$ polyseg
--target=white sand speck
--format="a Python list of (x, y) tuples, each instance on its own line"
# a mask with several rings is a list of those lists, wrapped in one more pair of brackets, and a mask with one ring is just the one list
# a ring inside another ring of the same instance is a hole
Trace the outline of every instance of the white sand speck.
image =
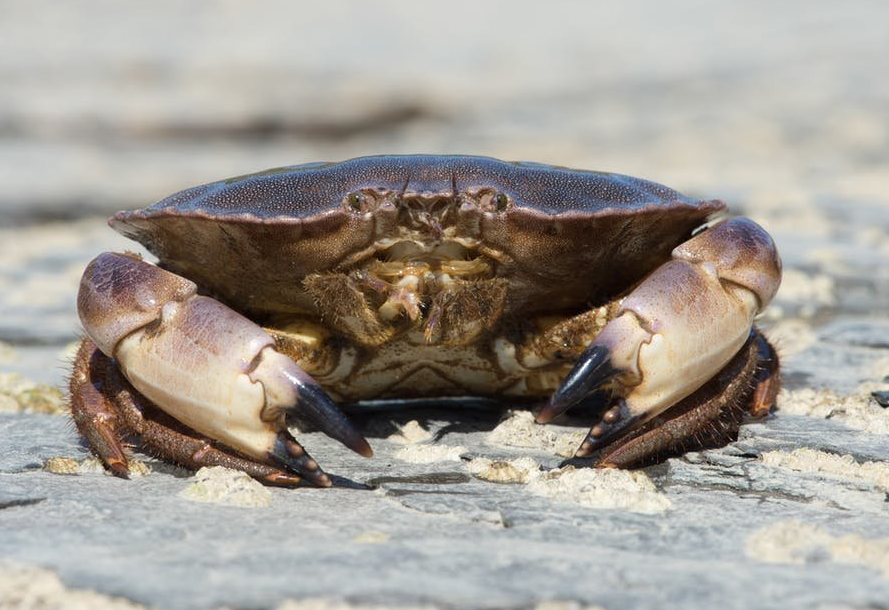
[(881, 408), (872, 398), (869, 391), (861, 391), (848, 395), (842, 395), (828, 389), (803, 388), (798, 390), (782, 390), (778, 397), (779, 412), (789, 414), (831, 419), (854, 429), (865, 430), (871, 433), (889, 434), (889, 409)]
[(533, 476), (528, 483), (529, 491), (552, 499), (559, 502), (572, 503), (598, 508), (610, 508), (642, 513), (659, 513), (668, 510), (673, 505), (663, 493), (659, 492), (645, 472), (614, 469), (575, 468), (571, 465), (562, 468), (542, 473), (538, 476)]
[(417, 420), (411, 420), (403, 425), (399, 426), (397, 431), (387, 437), (387, 440), (397, 444), (410, 444), (423, 442), (431, 440), (433, 436), (431, 432), (422, 427)]
[(761, 459), (765, 464), (801, 472), (823, 474), (835, 477), (853, 479), (868, 482), (883, 489), (889, 490), (889, 462), (868, 461), (858, 464), (851, 455), (840, 455), (832, 454), (807, 448), (799, 448), (790, 452), (780, 451), (772, 451), (763, 453)]
[(419, 444), (415, 445), (409, 445), (400, 449), (395, 453), (395, 457), (406, 462), (421, 464), (449, 461), (461, 461), (461, 455), (467, 451), (466, 446), (437, 445), (433, 444)]
[(195, 475), (193, 483), (180, 492), (180, 496), (189, 500), (243, 507), (265, 507), (271, 504), (272, 496), (271, 492), (257, 481), (240, 471), (217, 466), (200, 468)]
[(746, 540), (746, 552), (749, 558), (768, 563), (778, 563), (802, 565), (810, 563), (821, 563), (827, 560), (839, 563), (858, 564), (880, 571), (883, 576), (889, 578), (889, 538), (869, 540), (855, 534), (834, 536), (817, 525), (796, 520), (785, 520), (757, 529)]
[(562, 457), (571, 457), (586, 435), (587, 430), (579, 430), (568, 433), (557, 432), (548, 426), (537, 424), (532, 413), (525, 410), (514, 410), (507, 412), (495, 429), (491, 431), (486, 440), (489, 444), (516, 447), (534, 448), (553, 453)]
[(529, 457), (523, 457), (507, 461), (500, 461), (482, 457), (471, 460), (468, 464), (470, 473), (483, 480), (498, 483), (526, 483), (534, 476), (538, 475), (540, 471), (540, 464), (535, 460)]

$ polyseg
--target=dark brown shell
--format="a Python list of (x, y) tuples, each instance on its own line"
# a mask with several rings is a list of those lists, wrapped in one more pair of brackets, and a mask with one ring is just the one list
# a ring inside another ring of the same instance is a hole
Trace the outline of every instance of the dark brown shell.
[(497, 275), (508, 278), (514, 287), (510, 298), (512, 308), (568, 308), (605, 299), (625, 290), (668, 257), (671, 250), (708, 219), (726, 208), (721, 201), (696, 201), (662, 185), (624, 175), (575, 170), (532, 163), (511, 163), (483, 157), (418, 155), (366, 157), (338, 163), (319, 163), (276, 169), (199, 186), (177, 193), (144, 210), (118, 213), (109, 222), (117, 231), (144, 244), (167, 268), (192, 279), (208, 291), (245, 311), (311, 311), (312, 306), (302, 289), (302, 279), (310, 273), (336, 268), (343, 260), (371, 246), (375, 239), (373, 216), (350, 213), (342, 204), (348, 194), (362, 188), (376, 188), (409, 194), (444, 194), (490, 188), (506, 194), (513, 203), (506, 212), (482, 214), (479, 237), (487, 248), (505, 254)]

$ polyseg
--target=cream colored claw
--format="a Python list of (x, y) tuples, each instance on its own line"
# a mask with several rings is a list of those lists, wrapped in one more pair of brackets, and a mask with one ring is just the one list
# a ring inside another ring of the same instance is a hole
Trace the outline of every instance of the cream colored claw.
[[(674, 249), (671, 260), (654, 271), (625, 298), (616, 317), (609, 321), (537, 419), (543, 422), (579, 401), (603, 384), (609, 384), (621, 401), (606, 412), (602, 422), (593, 429), (577, 456), (587, 454), (635, 426), (654, 417), (698, 389), (728, 363), (747, 340), (756, 314), (768, 304), (780, 285), (781, 265), (773, 241), (762, 228), (746, 218), (736, 218), (706, 230)], [(590, 379), (580, 379), (588, 369)]]
[(370, 447), (316, 383), (290, 359), (275, 351), (273, 339), (253, 322), (211, 298), (198, 295), (194, 283), (128, 255), (104, 253), (89, 264), (82, 280), (77, 306), (85, 329), (104, 354), (115, 359), (125, 377), (140, 393), (183, 424), (242, 453), (263, 462), (272, 461), (296, 471), (319, 484), (330, 484), (326, 476), (287, 432), (284, 420), (286, 410), (295, 410), (330, 435), (365, 456), (371, 453)]

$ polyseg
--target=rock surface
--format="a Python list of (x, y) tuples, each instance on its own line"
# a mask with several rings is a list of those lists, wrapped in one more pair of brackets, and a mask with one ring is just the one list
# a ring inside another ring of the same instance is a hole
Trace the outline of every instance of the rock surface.
[[(294, 5), (289, 2), (131, 5), (77, 0), (46, 8), (0, 1), (0, 304), (0, 607), (321, 608), (421, 607), (540, 608), (874, 608), (889, 601), (889, 411), (873, 398), (889, 387), (889, 82), (888, 6), (875, 0), (843, 5), (822, 0), (795, 5), (758, 2), (593, 4), (499, 2), (417, 6), (400, 3)], [(93, 467), (59, 403), (78, 323), (73, 302), (81, 269), (100, 250), (140, 249), (104, 226), (101, 217), (119, 209), (143, 206), (185, 186), (280, 165), (389, 152), (472, 153), (615, 171), (654, 179), (694, 196), (723, 198), (772, 232), (784, 257), (785, 283), (760, 323), (780, 347), (785, 384), (775, 416), (743, 426), (739, 442), (720, 450), (689, 454), (641, 472), (621, 473), (557, 468), (584, 431), (575, 427), (533, 425), (527, 414), (428, 412), (367, 416), (361, 421), (377, 454), (372, 461), (355, 457), (316, 432), (299, 438), (336, 478), (332, 490), (257, 489), (230, 473), (214, 471), (203, 478), (143, 455), (144, 475), (123, 482)]]

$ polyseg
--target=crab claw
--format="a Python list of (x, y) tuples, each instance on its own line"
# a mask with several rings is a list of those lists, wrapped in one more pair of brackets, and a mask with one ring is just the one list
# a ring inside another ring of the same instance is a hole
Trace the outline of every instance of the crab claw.
[(611, 366), (610, 351), (604, 346), (593, 343), (585, 351), (565, 378), (562, 383), (536, 417), (537, 423), (545, 424), (571, 407), (576, 405), (594, 393), (611, 378), (615, 376), (619, 371)]
[[(330, 437), (338, 441), (353, 451), (365, 457), (371, 457), (373, 453), (368, 443), (319, 384), (289, 358), (276, 351), (269, 345), (259, 353), (259, 360), (250, 376), (252, 380), (262, 383), (266, 394), (267, 404), (276, 405), (295, 414), (313, 425)], [(216, 302), (211, 300), (216, 307), (224, 307)], [(268, 335), (260, 329), (263, 334)]]
[(748, 219), (736, 218), (704, 231), (674, 249), (671, 260), (654, 271), (624, 299), (616, 317), (608, 322), (538, 416), (538, 421), (545, 422), (600, 389), (611, 389), (615, 399), (598, 424), (593, 427), (575, 455), (585, 457), (658, 415), (698, 389), (728, 363), (748, 339), (754, 316), (768, 304), (780, 284), (781, 266), (772, 240), (763, 229)]
[(288, 432), (284, 416), (289, 410), (314, 424), (322, 431), (362, 455), (371, 456), (371, 447), (315, 381), (290, 359), (275, 350), (273, 339), (253, 322), (211, 298), (196, 294), (196, 284), (129, 255), (104, 253), (92, 261), (85, 272), (78, 297), (78, 308), (85, 330), (104, 354), (115, 359), (122, 373), (139, 392), (177, 420), (195, 430), (259, 461), (276, 463), (298, 473), (321, 486), (330, 486), (330, 480)]

